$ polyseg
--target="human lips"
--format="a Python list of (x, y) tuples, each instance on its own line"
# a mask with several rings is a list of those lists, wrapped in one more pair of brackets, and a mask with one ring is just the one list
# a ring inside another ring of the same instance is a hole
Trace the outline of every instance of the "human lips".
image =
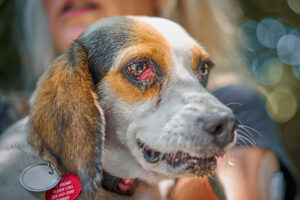
[(69, 0), (68, 0), (66, 1), (65, 1), (61, 10), (61, 16), (64, 18), (79, 16), (95, 11), (99, 9), (100, 7), (99, 5), (94, 2), (90, 1)]

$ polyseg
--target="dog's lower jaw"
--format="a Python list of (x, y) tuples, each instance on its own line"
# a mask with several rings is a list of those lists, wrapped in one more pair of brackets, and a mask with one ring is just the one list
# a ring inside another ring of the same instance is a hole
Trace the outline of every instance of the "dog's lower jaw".
[[(205, 176), (210, 174), (214, 172), (217, 166), (217, 158), (220, 157), (230, 149), (234, 144), (236, 139), (236, 135), (232, 142), (227, 145), (224, 150), (201, 159), (203, 160), (198, 163), (192, 156), (186, 155), (182, 152), (176, 151), (174, 159), (171, 157), (166, 157), (167, 155), (170, 156), (173, 154), (165, 154), (165, 157), (161, 160), (154, 163), (150, 163), (145, 160), (144, 153), (140, 147), (146, 147), (146, 144), (137, 143), (137, 139), (132, 138), (130, 145), (119, 145), (118, 147), (114, 146), (110, 147), (109, 145), (106, 146), (103, 157), (103, 166), (104, 170), (114, 176), (125, 178), (138, 178), (149, 183), (157, 183), (165, 179), (172, 179), (180, 177), (193, 176)], [(182, 166), (176, 161), (176, 156), (179, 157), (189, 156), (186, 160), (187, 164)], [(203, 164), (204, 161), (207, 164)], [(190, 168), (188, 164), (191, 164)]]
[(186, 176), (203, 176), (207, 175), (211, 173), (215, 170), (217, 162), (217, 157), (222, 155), (223, 152), (209, 156), (203, 157), (198, 156), (192, 157), (187, 153), (180, 151), (175, 151), (171, 153), (165, 153), (156, 151), (144, 143), (138, 140), (137, 144), (139, 147), (140, 154), (143, 156), (139, 156), (139, 162), (142, 163), (143, 167), (161, 174), (163, 174), (168, 178), (174, 178)]
[[(218, 158), (222, 156), (233, 147), (236, 141), (236, 131), (232, 133), (234, 134), (232, 141), (223, 148), (221, 148), (217, 151), (213, 151), (209, 154), (196, 154), (188, 151), (184, 152), (177, 149), (179, 147), (174, 147), (174, 151), (169, 150), (168, 153), (162, 152), (157, 149), (152, 149), (150, 145), (147, 144), (139, 139), (136, 139), (135, 149), (133, 148), (135, 153), (133, 153), (137, 161), (139, 162), (146, 174), (141, 175), (144, 176), (149, 174), (153, 174), (152, 177), (157, 175), (160, 177), (157, 180), (162, 177), (166, 179), (190, 176), (204, 176), (212, 174), (215, 170), (217, 166), (217, 162)], [(151, 176), (150, 180), (148, 177), (144, 179), (153, 183), (153, 179)]]
[[(163, 179), (169, 178), (166, 176), (160, 173), (151, 170), (146, 168), (140, 164), (140, 163), (143, 158), (141, 155), (137, 157), (133, 155), (132, 154), (129, 149), (123, 146), (121, 147), (123, 148), (117, 147), (111, 147), (107, 145), (104, 152), (103, 157), (103, 169), (109, 174), (117, 177), (129, 179), (134, 178), (138, 178), (145, 181), (149, 183), (157, 183)], [(138, 151), (138, 149), (136, 146), (136, 151)], [(136, 152), (139, 153), (141, 152)]]

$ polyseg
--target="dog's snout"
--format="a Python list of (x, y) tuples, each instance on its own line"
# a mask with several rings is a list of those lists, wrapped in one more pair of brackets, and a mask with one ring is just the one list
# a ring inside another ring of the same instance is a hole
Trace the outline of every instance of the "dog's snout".
[(233, 140), (234, 136), (234, 132), (238, 125), (236, 117), (232, 114), (228, 114), (224, 115), (214, 115), (203, 120), (202, 123), (203, 128), (206, 133), (214, 137), (216, 142), (221, 146), (225, 146)]

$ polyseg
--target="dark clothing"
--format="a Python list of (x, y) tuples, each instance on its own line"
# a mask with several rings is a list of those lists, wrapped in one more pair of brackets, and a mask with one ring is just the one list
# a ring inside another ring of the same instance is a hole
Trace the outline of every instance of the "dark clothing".
[[(266, 110), (264, 102), (255, 91), (252, 90), (247, 87), (239, 85), (231, 85), (226, 87), (220, 88), (212, 93), (224, 104), (231, 108), (234, 113), (238, 119), (240, 124), (245, 125), (252, 128), (247, 128), (248, 132), (242, 129), (238, 133), (253, 140), (256, 146), (265, 148), (271, 151), (278, 157), (280, 164), (281, 170), (285, 176), (286, 188), (286, 194), (285, 199), (294, 199), (296, 194), (297, 188), (297, 174), (295, 169), (285, 152), (275, 124), (270, 118)], [(237, 142), (237, 146), (244, 145), (250, 146), (253, 145), (249, 142), (244, 140), (243, 141), (239, 140)], [(246, 136), (241, 132), (245, 132), (248, 136)]]
[(4, 95), (0, 90), (0, 135), (7, 128), (15, 122), (29, 114), (29, 107), (30, 109), (29, 102), (30, 93), (20, 92), (13, 92)]

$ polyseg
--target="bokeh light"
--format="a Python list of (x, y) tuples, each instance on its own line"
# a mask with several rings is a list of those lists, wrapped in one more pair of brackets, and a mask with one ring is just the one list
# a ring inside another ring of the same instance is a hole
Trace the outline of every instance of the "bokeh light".
[[(253, 20), (249, 20), (242, 24), (238, 32), (238, 37), (242, 48), (246, 49), (249, 51), (259, 51), (263, 49), (265, 49), (264, 48), (258, 40), (256, 36), (256, 34), (257, 22)], [(247, 37), (245, 38), (244, 39), (244, 34)]]
[(264, 79), (265, 79), (263, 74), (261, 74), (261, 71), (265, 71), (261, 69), (261, 67), (265, 61), (272, 58), (272, 52), (270, 51), (265, 51), (267, 52), (259, 53), (257, 54), (255, 58), (254, 58), (252, 63), (250, 67), (251, 70), (257, 80), (261, 82), (265, 82)]
[(284, 67), (284, 65), (279, 59), (272, 57), (268, 59), (263, 61), (263, 63), (257, 69), (257, 79), (263, 84), (271, 86), (274, 85), (278, 84), (281, 79), (283, 75)]
[(291, 65), (300, 65), (300, 37), (294, 34), (286, 34), (279, 39), (277, 46), (277, 54), (280, 59), (284, 62)]
[[(249, 71), (251, 71), (259, 86), (259, 90), (264, 97), (266, 104), (267, 110), (271, 118), (276, 122), (280, 135), (283, 140), (286, 149), (300, 171), (300, 144), (299, 146), (300, 136), (299, 132), (300, 128), (300, 49), (300, 0), (258, 0), (254, 1), (244, 0), (238, 0), (243, 3), (242, 9), (247, 19), (243, 20), (239, 30), (239, 38), (244, 59)], [(246, 39), (243, 40), (242, 30)], [(300, 190), (297, 192), (300, 194)]]
[(297, 101), (297, 100), (294, 93), (288, 88), (284, 87), (279, 87), (274, 89), (267, 97), (267, 109), (272, 119), (279, 123), (283, 123), (289, 121), (295, 114), (298, 108)]
[(300, 31), (297, 29), (290, 29), (289, 32), (289, 34), (293, 34), (299, 37), (300, 37)]
[(300, 79), (300, 65), (293, 67), (292, 70), (296, 78)]
[(278, 84), (280, 81), (283, 75), (284, 69), (284, 64), (278, 59), (274, 57), (274, 55), (273, 51), (269, 50), (270, 51), (266, 51), (263, 53), (257, 54), (252, 63), (251, 64), (251, 68), (250, 68), (255, 77), (260, 83), (268, 86), (272, 86)]
[(290, 8), (295, 12), (299, 14), (300, 14), (300, 1), (298, 0), (289, 0), (287, 1)]
[(258, 23), (257, 28), (256, 34), (258, 39), (261, 43), (263, 45), (266, 47), (271, 48), (271, 49), (276, 48), (276, 45), (278, 41), (286, 32), (286, 30), (283, 24), (278, 20), (271, 18), (266, 18), (264, 19)]

